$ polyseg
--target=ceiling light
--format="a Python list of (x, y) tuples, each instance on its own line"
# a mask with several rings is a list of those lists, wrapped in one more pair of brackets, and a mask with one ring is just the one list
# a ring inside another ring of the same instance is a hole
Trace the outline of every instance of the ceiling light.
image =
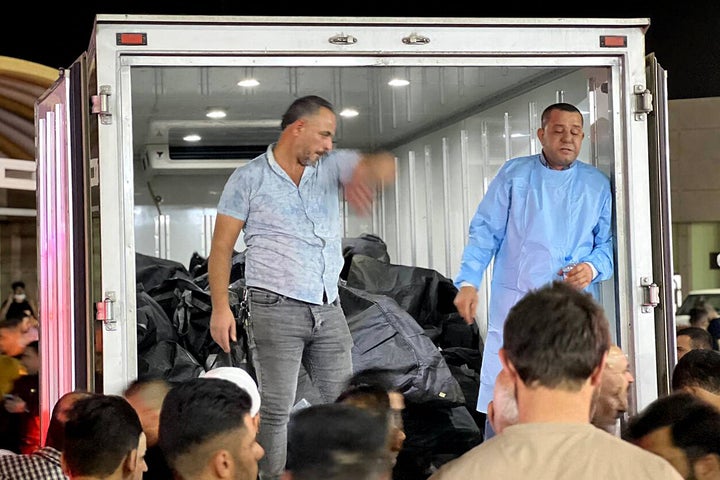
[(352, 108), (345, 108), (340, 112), (340, 116), (347, 118), (350, 118), (355, 117), (359, 115), (359, 113), (356, 109)]
[(255, 87), (259, 85), (260, 83), (259, 81), (253, 78), (248, 78), (238, 82), (237, 85), (243, 87)]
[(227, 115), (226, 111), (220, 108), (210, 108), (206, 113), (206, 117), (213, 119), (221, 119), (226, 117)]
[(410, 82), (407, 80), (399, 78), (392, 78), (388, 83), (388, 85), (395, 87), (400, 87), (409, 85)]
[(196, 134), (189, 134), (183, 137), (183, 139), (184, 141), (189, 142), (197, 142), (201, 140), (202, 138), (200, 135)]

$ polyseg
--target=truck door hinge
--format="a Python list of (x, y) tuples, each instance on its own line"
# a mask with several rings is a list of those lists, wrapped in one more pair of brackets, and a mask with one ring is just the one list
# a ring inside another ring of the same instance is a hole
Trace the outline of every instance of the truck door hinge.
[(98, 115), (102, 124), (107, 125), (112, 124), (112, 115), (109, 110), (109, 97), (111, 94), (111, 87), (108, 85), (102, 85), (99, 89), (99, 94), (91, 96), (91, 112)]
[(116, 319), (114, 318), (113, 305), (116, 300), (115, 292), (108, 291), (110, 292), (106, 292), (105, 297), (102, 301), (96, 302), (96, 320), (103, 322), (106, 330), (113, 331), (117, 329)]
[(634, 85), (634, 92), (636, 99), (635, 114), (634, 112), (635, 120), (644, 120), (647, 114), (651, 113), (653, 110), (653, 94), (643, 85)]
[(642, 313), (650, 313), (654, 308), (658, 306), (660, 302), (659, 289), (658, 285), (652, 282), (650, 278), (646, 277), (641, 277), (641, 285), (644, 289), (642, 309)]

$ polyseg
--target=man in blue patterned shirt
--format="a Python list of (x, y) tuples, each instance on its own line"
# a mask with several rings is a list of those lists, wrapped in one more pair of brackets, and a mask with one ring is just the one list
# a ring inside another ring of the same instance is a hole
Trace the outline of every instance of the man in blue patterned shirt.
[(0, 480), (64, 480), (68, 479), (62, 471), (60, 458), (64, 443), (64, 428), (68, 413), (77, 400), (91, 396), (88, 392), (75, 391), (67, 393), (60, 398), (53, 409), (45, 445), (31, 454), (5, 455), (0, 457)]
[(245, 282), (249, 292), (250, 325), (247, 332), (255, 344), (253, 352), (256, 377), (261, 395), (261, 426), (259, 441), (267, 453), (260, 463), (261, 479), (279, 479), (285, 467), (288, 418), (295, 399), (300, 365), (304, 366), (325, 402), (333, 402), (352, 373), (352, 339), (338, 298), (338, 280), (343, 265), (340, 195), (341, 187), (348, 202), (359, 212), (368, 212), (377, 185), (395, 177), (395, 159), (390, 153), (363, 154), (348, 150), (332, 151), (337, 119), (332, 104), (317, 95), (296, 99), (282, 117), (280, 138), (265, 153), (235, 170), (227, 182), (220, 199), (209, 261), (209, 283), (212, 297), (211, 336), (225, 352), (230, 351), (230, 341), (236, 341), (235, 319), (229, 305), (228, 287), (234, 246), (242, 230), (246, 246)]

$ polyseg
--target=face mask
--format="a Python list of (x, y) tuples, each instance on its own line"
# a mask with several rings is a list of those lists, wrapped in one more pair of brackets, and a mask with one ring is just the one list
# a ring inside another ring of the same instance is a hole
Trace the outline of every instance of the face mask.
[(24, 294), (15, 294), (14, 296), (14, 300), (17, 302), (22, 302), (26, 299), (26, 295)]

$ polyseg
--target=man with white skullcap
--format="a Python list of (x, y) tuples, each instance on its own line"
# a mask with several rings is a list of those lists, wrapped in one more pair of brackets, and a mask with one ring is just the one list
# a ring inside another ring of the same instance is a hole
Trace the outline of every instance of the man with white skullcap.
[(200, 374), (200, 378), (218, 378), (227, 380), (234, 383), (244, 390), (250, 395), (252, 402), (250, 414), (253, 418), (257, 417), (260, 409), (260, 394), (256, 383), (252, 377), (244, 370), (238, 367), (218, 367)]

